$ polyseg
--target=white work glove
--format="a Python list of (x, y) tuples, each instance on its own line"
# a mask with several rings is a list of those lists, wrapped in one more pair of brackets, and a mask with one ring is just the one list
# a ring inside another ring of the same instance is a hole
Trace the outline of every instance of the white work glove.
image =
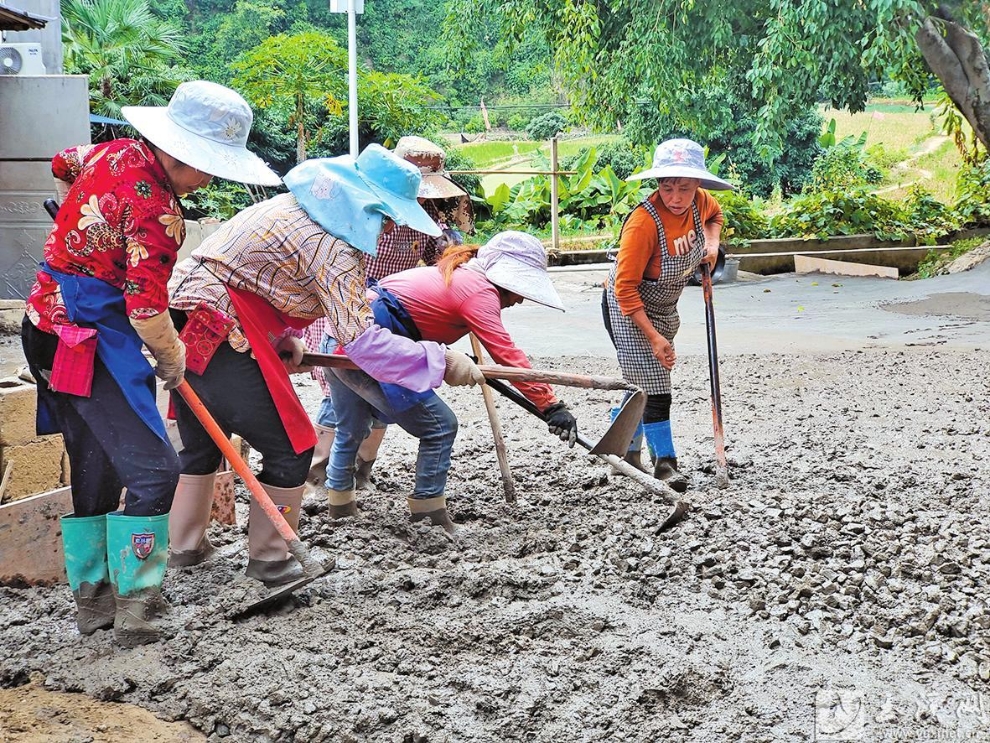
[(485, 379), (479, 367), (465, 354), (448, 350), (445, 353), (445, 364), (444, 381), (450, 386), (472, 386), (485, 383)]
[(165, 381), (164, 390), (171, 390), (178, 386), (184, 379), (186, 352), (185, 345), (179, 338), (168, 312), (164, 312), (144, 319), (130, 319), (131, 324), (157, 361), (155, 372), (156, 376)]
[(289, 374), (302, 373), (309, 373), (314, 367), (302, 364), (304, 355), (308, 350), (301, 338), (289, 335), (283, 338), (279, 343), (277, 347), (277, 351), (286, 369)]
[(64, 204), (67, 198), (70, 186), (70, 184), (58, 178), (54, 178), (56, 196), (59, 205)]

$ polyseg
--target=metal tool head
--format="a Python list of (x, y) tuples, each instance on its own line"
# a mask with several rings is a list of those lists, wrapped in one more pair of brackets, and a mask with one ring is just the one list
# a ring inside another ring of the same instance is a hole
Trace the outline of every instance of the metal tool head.
[(231, 619), (240, 619), (276, 606), (284, 601), (296, 591), (331, 572), (335, 566), (335, 561), (331, 560), (328, 565), (322, 567), (321, 571), (315, 574), (306, 576), (290, 583), (275, 588), (263, 598), (249, 604), (231, 615)]
[(589, 452), (594, 455), (606, 455), (611, 454), (622, 458), (627, 452), (636, 430), (641, 423), (646, 403), (646, 394), (641, 390), (635, 390), (625, 401), (609, 428)]

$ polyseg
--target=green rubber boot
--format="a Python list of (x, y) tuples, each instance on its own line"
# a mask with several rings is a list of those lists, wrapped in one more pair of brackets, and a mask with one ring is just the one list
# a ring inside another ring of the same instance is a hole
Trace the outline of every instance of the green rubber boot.
[(108, 629), (113, 626), (116, 607), (107, 564), (107, 544), (106, 515), (80, 517), (70, 514), (60, 518), (65, 565), (68, 582), (77, 606), (76, 624), (81, 634), (88, 635), (100, 629)]
[(168, 515), (132, 517), (119, 512), (107, 514), (107, 540), (109, 573), (116, 603), (116, 614), (114, 624), (114, 637), (120, 645), (131, 647), (157, 641), (161, 634), (155, 621), (164, 611), (166, 607), (161, 591), (168, 555)]

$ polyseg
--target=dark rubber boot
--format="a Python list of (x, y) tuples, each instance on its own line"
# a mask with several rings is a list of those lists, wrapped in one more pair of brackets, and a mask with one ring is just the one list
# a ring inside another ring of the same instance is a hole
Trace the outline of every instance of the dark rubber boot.
[(450, 517), (446, 507), (445, 495), (432, 498), (425, 499), (407, 498), (410, 514), (410, 521), (417, 522), (428, 519), (433, 526), (442, 526), (447, 533), (453, 536), (456, 532), (456, 528)]
[(688, 478), (677, 469), (677, 459), (669, 457), (659, 457), (656, 462), (653, 473), (654, 477), (665, 482), (676, 492), (681, 493), (685, 492), (688, 488), (689, 482)]
[(374, 485), (371, 476), (373, 466), (376, 460), (364, 460), (358, 455), (356, 459), (355, 474), (354, 472), (355, 482), (355, 489), (360, 490), (369, 491), (374, 489)]

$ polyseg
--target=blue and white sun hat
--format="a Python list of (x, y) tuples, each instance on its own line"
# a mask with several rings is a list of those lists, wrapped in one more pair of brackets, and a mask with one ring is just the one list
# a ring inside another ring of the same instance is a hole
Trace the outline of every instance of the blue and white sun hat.
[(626, 180), (641, 180), (651, 178), (684, 178), (699, 179), (701, 187), (710, 190), (734, 190), (733, 185), (711, 173), (706, 166), (703, 148), (697, 143), (688, 139), (670, 139), (658, 145), (655, 151), (651, 168), (629, 176)]
[(125, 106), (120, 109), (123, 117), (146, 139), (179, 161), (206, 174), (234, 181), (276, 187), (282, 180), (259, 157), (247, 149), (246, 144), (254, 116), (247, 102), (234, 90), (212, 82), (199, 80), (182, 83), (176, 89), (167, 107), (141, 107)]
[(441, 230), (416, 200), (422, 175), (417, 167), (377, 144), (370, 144), (356, 159), (349, 155), (307, 160), (289, 171), (284, 178), (285, 184), (308, 215), (331, 235), (372, 256), (377, 254), (377, 242), (384, 218), (431, 236), (440, 236)]

